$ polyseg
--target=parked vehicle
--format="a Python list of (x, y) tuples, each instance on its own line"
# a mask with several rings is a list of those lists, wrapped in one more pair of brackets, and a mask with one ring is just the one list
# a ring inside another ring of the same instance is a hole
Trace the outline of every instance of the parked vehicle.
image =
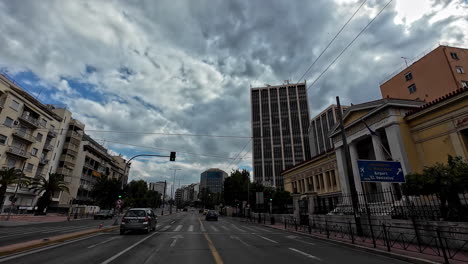
[(114, 215), (112, 210), (100, 210), (102, 211), (98, 211), (100, 212), (94, 215), (94, 220), (101, 219), (112, 219)]
[(218, 215), (216, 211), (212, 210), (211, 210), (207, 212), (205, 219), (207, 221), (211, 220), (218, 221)]
[(121, 235), (125, 234), (126, 231), (131, 230), (143, 230), (147, 233), (156, 230), (157, 218), (152, 209), (148, 208), (132, 208), (127, 211), (123, 217), (121, 221), (120, 230)]

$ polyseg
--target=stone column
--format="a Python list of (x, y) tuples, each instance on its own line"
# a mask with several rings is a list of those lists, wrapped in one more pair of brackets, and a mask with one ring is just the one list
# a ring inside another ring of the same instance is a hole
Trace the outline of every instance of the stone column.
[(357, 193), (358, 192), (363, 192), (361, 183), (360, 178), (358, 166), (357, 162), (358, 158), (357, 150), (355, 142), (350, 142), (352, 143), (349, 143), (350, 156), (352, 167), (352, 168)]
[[(385, 161), (385, 154), (383, 148), (383, 147), (380, 136), (371, 135), (373, 148), (376, 160), (383, 161)], [(378, 188), (381, 189), (386, 190), (390, 190), (391, 186), (391, 183), (385, 182), (378, 184)]]

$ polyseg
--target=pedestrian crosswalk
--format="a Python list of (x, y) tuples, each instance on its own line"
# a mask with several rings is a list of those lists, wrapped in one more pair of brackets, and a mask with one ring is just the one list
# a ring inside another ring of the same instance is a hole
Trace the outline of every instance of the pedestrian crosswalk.
[(251, 226), (249, 227), (242, 225), (237, 225), (233, 223), (211, 223), (195, 224), (173, 223), (169, 223), (166, 225), (162, 225), (157, 227), (158, 231), (163, 232), (180, 232), (195, 233), (199, 232), (220, 233), (264, 233), (271, 232), (270, 230), (258, 227)]

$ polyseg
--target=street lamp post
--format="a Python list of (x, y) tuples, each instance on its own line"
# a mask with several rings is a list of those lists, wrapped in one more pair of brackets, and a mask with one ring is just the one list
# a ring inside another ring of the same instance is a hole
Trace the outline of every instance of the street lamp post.
[(172, 214), (172, 206), (175, 200), (174, 194), (175, 188), (176, 171), (182, 169), (172, 168), (173, 171), (174, 169), (173, 182), (171, 190), (171, 194), (172, 202), (170, 205), (170, 214)]

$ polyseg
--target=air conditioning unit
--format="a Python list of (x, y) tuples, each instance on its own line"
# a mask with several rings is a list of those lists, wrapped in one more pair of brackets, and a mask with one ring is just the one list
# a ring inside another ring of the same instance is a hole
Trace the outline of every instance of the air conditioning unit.
[(19, 124), (19, 121), (17, 120), (16, 119), (13, 123), (15, 126)]

